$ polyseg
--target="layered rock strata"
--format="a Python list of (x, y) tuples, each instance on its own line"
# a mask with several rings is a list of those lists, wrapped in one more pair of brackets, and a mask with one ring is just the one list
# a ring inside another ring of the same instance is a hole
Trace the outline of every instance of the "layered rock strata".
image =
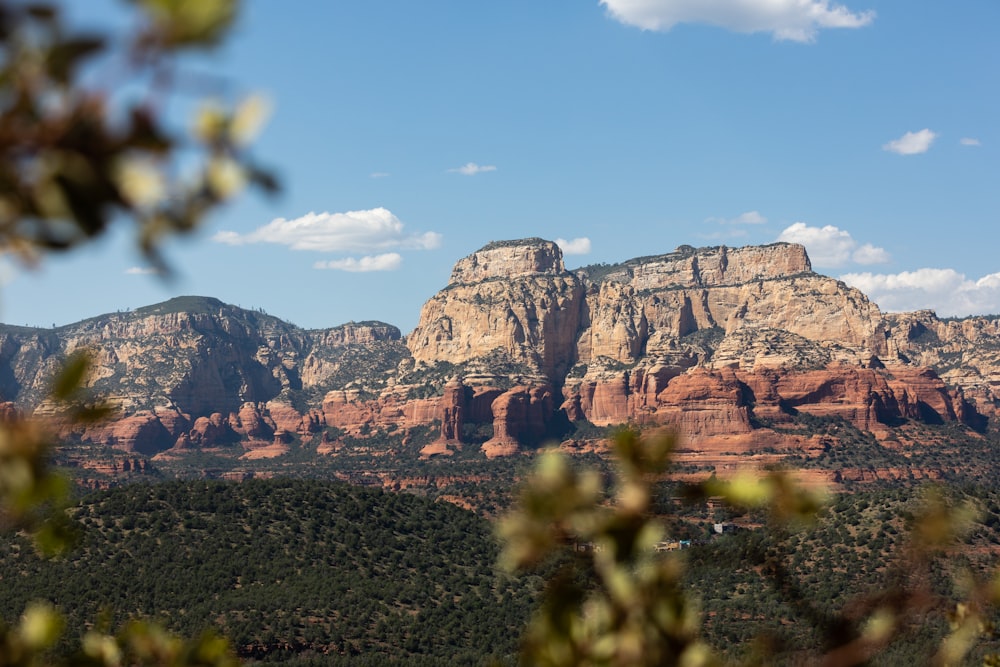
[[(20, 409), (54, 416), (56, 408), (43, 399), (61, 357), (77, 349), (88, 349), (94, 365), (87, 387), (121, 406), (119, 420), (81, 430), (67, 425), (65, 435), (147, 456), (166, 450), (229, 446), (280, 452), (290, 439), (316, 440), (320, 451), (336, 452), (338, 433), (356, 438), (432, 425), (440, 434), (424, 455), (449, 455), (461, 448), (470, 431), (481, 434), (488, 457), (509, 455), (565, 432), (569, 423), (671, 425), (682, 430), (689, 445), (703, 452), (751, 452), (783, 445), (775, 430), (798, 413), (840, 418), (880, 438), (905, 421), (960, 422), (980, 428), (1000, 407), (1000, 320), (985, 317), (945, 322), (927, 311), (886, 316), (860, 292), (812, 270), (804, 248), (790, 244), (740, 248), (679, 248), (671, 253), (567, 271), (558, 245), (539, 239), (492, 243), (456, 263), (447, 286), (424, 304), (418, 326), (404, 341), (397, 328), (378, 322), (351, 323), (332, 329), (306, 331), (258, 311), (247, 311), (207, 298), (185, 297), (128, 313), (110, 314), (51, 331), (0, 326), (0, 400), (12, 401)], [(786, 446), (809, 449), (815, 445), (785, 436)]]
[(582, 282), (576, 275), (566, 271), (558, 245), (547, 241), (531, 240), (520, 244), (492, 244), (458, 262), (454, 268), (449, 285), (424, 305), (418, 326), (407, 338), (407, 345), (417, 364), (429, 365), (441, 362), (461, 364), (493, 354), (502, 362), (554, 379), (565, 375), (573, 361), (575, 339), (579, 328), (584, 291)]
[[(742, 248), (678, 248), (674, 253), (569, 271), (563, 268), (557, 247), (531, 239), (488, 246), (456, 264), (449, 286), (426, 304), (419, 325), (406, 342), (419, 367), (500, 357), (542, 375), (533, 387), (553, 386), (562, 397), (558, 412), (570, 421), (584, 420), (597, 424), (671, 424), (685, 433), (689, 442), (725, 441), (727, 448), (740, 438), (751, 448), (760, 444), (761, 424), (786, 421), (798, 410), (817, 416), (843, 418), (860, 429), (884, 436), (892, 426), (908, 420), (976, 422), (977, 412), (954, 385), (949, 386), (928, 367), (915, 365), (899, 352), (910, 349), (894, 339), (895, 326), (862, 293), (834, 279), (814, 273), (803, 247), (789, 244)], [(504, 425), (521, 410), (528, 389), (522, 385), (494, 405), (494, 415), (503, 415), (488, 448), (491, 454), (516, 450), (512, 443), (539, 438), (543, 428), (537, 420), (512, 438)]]

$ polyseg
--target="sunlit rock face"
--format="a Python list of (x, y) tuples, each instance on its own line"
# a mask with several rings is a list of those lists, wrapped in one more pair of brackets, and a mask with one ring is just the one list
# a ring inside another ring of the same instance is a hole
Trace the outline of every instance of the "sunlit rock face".
[(941, 320), (931, 311), (924, 310), (911, 313), (887, 314), (886, 319), (890, 334), (889, 343), (897, 356), (914, 366), (933, 368), (948, 386), (960, 389), (966, 399), (973, 403), (980, 412), (992, 418), (1000, 417), (1000, 316), (996, 315)]
[[(738, 337), (733, 350), (715, 362), (715, 366), (730, 365), (744, 356), (754, 364), (769, 355), (773, 340), (744, 355), (748, 344), (752, 346), (775, 330), (827, 349), (827, 354), (857, 361), (873, 354), (884, 355), (887, 350), (880, 311), (862, 293), (835, 280), (813, 273), (802, 245), (776, 244), (768, 246), (731, 249), (724, 247), (700, 249), (682, 248), (668, 255), (636, 259), (604, 270), (584, 269), (579, 273), (591, 279), (587, 299), (587, 325), (580, 337), (578, 360), (585, 362), (604, 356), (628, 364), (642, 357), (676, 354), (679, 349), (696, 351), (702, 341), (695, 334)], [(772, 362), (782, 365), (795, 359), (782, 359)], [(800, 346), (796, 340), (788, 351)]]
[[(204, 297), (183, 297), (132, 311), (107, 314), (53, 330), (0, 327), (0, 393), (26, 411), (45, 416), (58, 427), (58, 407), (46, 398), (51, 379), (66, 356), (80, 349), (87, 352), (91, 361), (85, 389), (116, 406), (117, 419), (80, 429), (68, 423), (61, 427), (64, 437), (74, 432), (85, 442), (108, 445), (124, 451), (151, 455), (169, 448), (231, 444), (240, 440), (271, 441), (276, 432), (315, 433), (325, 422), (320, 410), (323, 394), (342, 377), (365, 381), (352, 371), (357, 367), (378, 368), (379, 363), (365, 364), (357, 359), (377, 351), (382, 362), (394, 368), (405, 352), (398, 328), (380, 322), (352, 323), (325, 330), (305, 330), (259, 311), (250, 311)], [(315, 405), (292, 407), (292, 397), (313, 394)]]
[[(184, 297), (131, 312), (109, 314), (54, 330), (0, 326), (0, 399), (22, 412), (44, 415), (58, 427), (58, 407), (45, 398), (61, 359), (76, 349), (87, 349), (93, 362), (87, 388), (119, 405), (118, 419), (84, 428), (64, 423), (62, 434), (146, 456), (209, 447), (260, 447), (294, 439), (319, 442), (317, 452), (336, 453), (338, 432), (355, 439), (428, 427), (436, 439), (421, 450), (425, 456), (454, 455), (472, 431), (489, 457), (517, 454), (557, 436), (569, 422), (585, 420), (597, 425), (667, 425), (680, 430), (686, 443), (702, 452), (749, 452), (781, 446), (783, 436), (773, 429), (797, 412), (842, 419), (881, 438), (905, 421), (982, 423), (997, 416), (1000, 397), (1000, 321), (995, 316), (942, 321), (931, 312), (885, 315), (859, 291), (813, 271), (804, 247), (786, 243), (740, 248), (683, 246), (669, 253), (568, 270), (557, 244), (535, 238), (491, 243), (455, 263), (449, 283), (424, 304), (417, 328), (404, 339), (397, 328), (381, 322), (350, 323), (330, 329), (304, 330), (272, 316), (201, 297)], [(800, 438), (787, 446), (808, 450), (819, 446)]]
[(493, 355), (525, 370), (555, 380), (565, 375), (574, 360), (574, 345), (580, 327), (584, 290), (580, 277), (565, 270), (561, 251), (556, 244), (538, 239), (491, 244), (456, 263), (448, 286), (424, 304), (418, 326), (407, 338), (407, 346), (417, 364), (430, 365), (442, 362), (459, 364)]
[[(531, 385), (556, 387), (561, 394), (558, 409), (567, 420), (587, 420), (597, 424), (670, 424), (687, 434), (689, 440), (745, 435), (759, 428), (754, 410), (774, 420), (790, 405), (819, 416), (842, 417), (863, 430), (883, 434), (890, 424), (909, 419), (964, 420), (976, 410), (928, 369), (912, 367), (892, 337), (892, 325), (865, 295), (837, 280), (814, 273), (803, 246), (783, 243), (746, 248), (679, 248), (672, 253), (566, 271), (557, 247), (536, 238), (489, 245), (456, 263), (449, 285), (425, 304), (419, 325), (406, 342), (416, 362), (429, 367), (446, 362), (478, 367), (478, 382), (488, 384), (490, 372), (504, 379), (503, 387)], [(513, 442), (540, 438), (538, 419), (522, 428), (511, 426), (523, 400), (523, 389), (496, 404), (492, 455), (516, 451)]]

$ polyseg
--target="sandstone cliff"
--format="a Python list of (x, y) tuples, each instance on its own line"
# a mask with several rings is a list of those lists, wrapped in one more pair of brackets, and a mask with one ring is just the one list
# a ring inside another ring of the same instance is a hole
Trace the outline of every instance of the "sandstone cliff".
[(565, 270), (561, 250), (552, 242), (530, 239), (522, 243), (494, 243), (459, 261), (455, 266), (448, 286), (424, 304), (418, 326), (408, 338), (407, 345), (417, 364), (430, 365), (440, 362), (459, 364), (493, 354), (529, 372), (536, 372), (550, 379), (562, 377), (572, 364), (574, 341), (580, 324), (583, 284), (577, 276)]
[[(531, 390), (552, 387), (562, 397), (558, 412), (566, 419), (597, 424), (670, 424), (683, 430), (689, 443), (750, 450), (762, 443), (763, 422), (780, 422), (798, 410), (817, 416), (842, 418), (859, 429), (884, 436), (892, 426), (910, 420), (979, 422), (976, 407), (991, 410), (987, 383), (964, 374), (965, 383), (943, 381), (932, 368), (942, 360), (923, 352), (929, 363), (909, 357), (915, 346), (897, 341), (900, 325), (886, 317), (859, 291), (813, 271), (803, 247), (787, 243), (732, 249), (682, 247), (671, 253), (566, 271), (557, 246), (537, 239), (491, 244), (456, 263), (449, 285), (425, 305), (419, 325), (406, 342), (419, 369), (457, 363), (469, 367), (486, 358), (509, 360), (520, 375), (503, 385), (492, 411), (495, 435), (485, 448), (490, 454), (515, 452), (514, 442), (537, 440), (551, 425), (523, 413)], [(965, 347), (971, 335), (996, 336), (976, 327), (960, 336)], [(474, 385), (490, 385), (490, 379), (471, 373), (464, 378)], [(526, 384), (532, 370), (542, 377)], [(514, 414), (524, 424), (510, 428)], [(772, 444), (782, 439), (771, 432)]]
[(811, 452), (817, 444), (781, 430), (799, 414), (837, 418), (884, 439), (900, 424), (957, 422), (980, 428), (1000, 407), (1000, 319), (941, 320), (929, 312), (886, 316), (859, 291), (813, 271), (803, 247), (787, 244), (740, 248), (679, 248), (671, 253), (567, 271), (558, 245), (538, 238), (492, 243), (455, 263), (448, 285), (425, 303), (416, 329), (404, 341), (397, 328), (378, 322), (349, 323), (332, 329), (304, 330), (263, 313), (245, 310), (208, 298), (184, 297), (131, 312), (110, 314), (51, 331), (0, 326), (0, 400), (14, 401), (21, 410), (54, 414), (44, 399), (50, 378), (64, 355), (83, 347), (95, 360), (89, 388), (119, 404), (118, 420), (63, 435), (143, 455), (219, 446), (280, 454), (294, 438), (335, 454), (339, 439), (432, 426), (440, 436), (423, 454), (454, 455), (471, 436), (489, 457), (508, 455), (573, 430), (573, 425), (667, 424), (680, 428), (693, 452), (746, 453), (778, 447)]
[(962, 390), (965, 397), (974, 402), (977, 408), (991, 417), (1000, 417), (1000, 316), (991, 316), (941, 320), (931, 311), (918, 311), (913, 313), (891, 314), (886, 316), (889, 332), (889, 343), (900, 358), (913, 365), (933, 368), (947, 384)]
[(260, 312), (244, 310), (210, 298), (182, 297), (130, 312), (110, 314), (52, 330), (0, 326), (0, 395), (25, 410), (54, 415), (55, 408), (46, 401), (49, 383), (62, 358), (79, 349), (88, 350), (93, 366), (87, 382), (90, 391), (118, 406), (119, 419), (80, 431), (81, 440), (151, 455), (168, 448), (235, 442), (241, 439), (272, 439), (277, 431), (308, 434), (317, 430), (324, 418), (316, 411), (328, 390), (360, 382), (371, 389), (383, 388), (391, 372), (406, 353), (398, 328), (378, 322), (350, 323), (332, 329), (307, 331)]

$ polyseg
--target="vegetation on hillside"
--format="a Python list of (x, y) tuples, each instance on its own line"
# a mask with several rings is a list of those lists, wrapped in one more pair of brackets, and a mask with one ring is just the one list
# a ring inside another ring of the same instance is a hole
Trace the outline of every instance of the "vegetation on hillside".
[[(261, 100), (252, 98), (236, 105), (219, 103), (200, 107), (191, 134), (178, 136), (164, 116), (181, 86), (174, 76), (183, 53), (210, 48), (223, 41), (237, 16), (238, 0), (200, 0), (196, 3), (158, 0), (139, 0), (128, 3), (135, 29), (81, 32), (67, 21), (59, 3), (0, 1), (0, 191), (4, 192), (0, 216), (0, 250), (33, 265), (44, 253), (69, 251), (104, 235), (111, 224), (133, 224), (136, 244), (150, 267), (162, 275), (170, 271), (159, 252), (163, 238), (195, 230), (201, 220), (250, 185), (268, 193), (278, 190), (276, 179), (253, 161), (248, 148), (265, 115)], [(30, 530), (40, 545), (54, 551), (69, 545), (62, 507), (68, 486), (48, 468), (48, 437), (38, 423), (9, 420), (0, 427), (0, 528)], [(230, 665), (234, 661), (225, 641), (206, 635), (188, 642), (145, 624), (131, 624), (115, 636), (95, 626), (82, 639), (74, 664), (105, 665)], [(0, 624), (0, 657), (6, 666), (46, 664), (45, 651), (63, 632), (60, 612), (42, 602), (30, 605), (13, 627)], [(71, 359), (53, 384), (56, 401), (71, 401), (87, 364)], [(69, 412), (78, 419), (101, 412), (80, 404)], [(99, 61), (107, 67), (103, 76), (94, 76), (93, 65)]]
[[(761, 529), (739, 531), (687, 552), (686, 585), (701, 601), (706, 613), (704, 628), (706, 638), (720, 654), (732, 660), (745, 659), (766, 644), (775, 663), (818, 662), (823, 653), (863, 634), (865, 626), (879, 610), (891, 610), (897, 621), (894, 638), (868, 659), (871, 665), (923, 664), (939, 650), (959, 605), (974, 600), (985, 624), (972, 653), (979, 656), (1000, 650), (1000, 643), (985, 627), (1000, 618), (985, 606), (1000, 546), (1000, 494), (984, 487), (949, 488), (907, 485), (841, 494), (819, 513), (815, 521), (800, 530), (774, 533)], [(937, 503), (955, 520), (955, 540), (928, 547), (919, 543), (930, 507)]]
[[(49, 439), (39, 423), (13, 419), (0, 426), (0, 663), (20, 667), (43, 665), (232, 665), (231, 643), (203, 630), (212, 626), (232, 636), (237, 650), (250, 659), (365, 663), (474, 664), (490, 657), (510, 661), (539, 579), (498, 575), (489, 525), (473, 514), (420, 496), (452, 496), (428, 474), (423, 493), (403, 494), (312, 481), (184, 482), (129, 486), (89, 496), (70, 508), (70, 484), (51, 469)], [(671, 443), (625, 435), (619, 439), (618, 485), (607, 492), (607, 469), (574, 470), (560, 454), (546, 454), (522, 492), (522, 505), (504, 521), (507, 566), (532, 567), (549, 582), (523, 648), (529, 664), (710, 664), (715, 655), (756, 664), (821, 660), (828, 664), (926, 662), (958, 664), (990, 633), (1000, 587), (990, 575), (1000, 524), (1000, 499), (990, 485), (914, 496), (907, 487), (842, 497), (828, 511), (781, 473), (726, 484), (714, 479), (674, 491), (699, 502), (720, 498), (727, 512), (752, 511), (744, 532), (707, 540), (704, 517), (682, 515), (663, 522), (650, 484), (670, 464)], [(192, 136), (176, 137), (161, 115), (172, 97), (177, 54), (223, 41), (236, 16), (237, 0), (134, 0), (139, 29), (126, 35), (79, 34), (67, 27), (57, 4), (0, 2), (0, 191), (0, 247), (32, 263), (43, 253), (70, 250), (103, 235), (115, 220), (134, 222), (137, 245), (153, 270), (168, 272), (158, 250), (164, 236), (194, 230), (202, 218), (250, 184), (272, 192), (276, 181), (253, 162), (246, 148), (262, 115), (259, 99), (226, 109), (211, 105), (200, 110)], [(806, 426), (849, 437), (854, 450), (824, 450), (816, 465), (884, 463), (901, 469), (922, 461), (948, 478), (995, 481), (994, 433), (978, 440), (966, 431), (952, 439), (916, 425), (893, 447), (830, 421)], [(78, 356), (53, 376), (52, 397), (73, 420), (94, 419), (104, 411), (79, 390), (88, 364)], [(358, 438), (342, 438), (357, 471), (388, 457), (398, 473), (415, 459), (421, 438), (389, 432), (376, 434), (391, 446), (380, 452)], [(469, 446), (444, 465), (453, 471), (491, 471)], [(521, 472), (513, 465), (492, 480), (493, 514)], [(351, 380), (392, 365), (397, 346), (364, 370), (345, 363), (336, 372)], [(99, 56), (114, 59), (121, 81), (80, 74)], [(53, 341), (52, 333), (5, 326), (0, 334), (33, 336), (39, 356)], [(291, 470), (313, 453), (299, 440), (277, 464)], [(181, 298), (156, 312), (215, 309), (215, 303)], [(692, 539), (691, 549), (663, 555), (656, 548), (679, 536)], [(279, 329), (285, 325), (263, 314), (242, 317), (255, 327)], [(66, 552), (76, 536), (79, 547), (63, 560), (42, 561), (35, 552)], [(159, 356), (147, 361), (166, 373), (185, 363)], [(589, 268), (595, 282), (627, 264)], [(202, 450), (191, 459), (213, 462), (229, 458)], [(243, 383), (232, 363), (222, 383)], [(186, 641), (159, 625), (197, 637)]]
[(551, 243), (552, 242), (538, 237), (531, 237), (527, 238), (506, 240), (498, 240), (490, 241), (476, 252), (484, 252), (492, 250), (510, 247), (516, 247)]
[(70, 640), (98, 617), (116, 628), (130, 617), (154, 619), (175, 632), (196, 636), (209, 626), (228, 637), (241, 657), (267, 661), (325, 655), (330, 665), (339, 657), (365, 656), (372, 661), (419, 657), (441, 665), (476, 664), (513, 655), (533, 597), (532, 580), (516, 580), (495, 570), (498, 549), (487, 521), (450, 504), (339, 483), (282, 480), (236, 483), (197, 481), (134, 485), (85, 497), (70, 513), (83, 529), (83, 538), (70, 559), (43, 562), (23, 537), (0, 541), (0, 608), (4, 616), (40, 598), (66, 609)]
[(530, 665), (713, 665), (723, 659), (736, 664), (892, 665), (908, 662), (954, 665), (976, 655), (988, 666), (1000, 660), (993, 631), (1000, 588), (994, 560), (1000, 545), (1000, 495), (981, 487), (962, 490), (907, 486), (894, 492), (847, 495), (825, 508), (818, 493), (797, 485), (788, 475), (776, 470), (763, 476), (741, 475), (725, 482), (713, 478), (675, 488), (674, 493), (690, 502), (712, 501), (736, 513), (751, 512), (751, 521), (733, 536), (734, 524), (718, 523), (718, 539), (693, 539), (686, 543), (668, 537), (667, 524), (652, 511), (659, 507), (652, 482), (669, 468), (674, 444), (672, 437), (641, 437), (625, 431), (616, 439), (617, 469), (610, 488), (597, 470), (575, 467), (557, 451), (542, 456), (524, 488), (518, 505), (500, 524), (506, 545), (501, 560), (512, 569), (528, 569), (556, 553), (572, 552), (564, 568), (550, 581), (527, 633), (523, 656)]

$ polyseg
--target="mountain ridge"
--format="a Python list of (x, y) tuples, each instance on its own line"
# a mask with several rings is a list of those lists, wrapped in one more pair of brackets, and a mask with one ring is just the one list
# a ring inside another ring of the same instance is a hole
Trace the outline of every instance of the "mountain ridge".
[(307, 330), (261, 312), (241, 309), (210, 297), (180, 297), (127, 312), (102, 315), (52, 330), (0, 325), (0, 397), (23, 410), (54, 418), (55, 408), (44, 399), (47, 383), (61, 356), (80, 348), (90, 349), (95, 364), (89, 385), (121, 406), (121, 418), (106, 425), (62, 430), (63, 437), (157, 457), (218, 445), (245, 448), (246, 455), (281, 456), (291, 441), (308, 443), (318, 455), (335, 454), (339, 437), (431, 427), (438, 439), (424, 448), (424, 456), (451, 456), (469, 442), (462, 432), (489, 424), (493, 433), (480, 447), (488, 457), (514, 454), (566, 431), (566, 423), (668, 425), (681, 429), (690, 448), (708, 453), (752, 454), (766, 447), (809, 452), (819, 445), (808, 438), (783, 435), (779, 428), (799, 411), (842, 419), (883, 440), (906, 421), (956, 422), (979, 428), (997, 415), (1000, 391), (1000, 321), (977, 317), (944, 321), (932, 313), (884, 314), (862, 292), (813, 271), (804, 247), (786, 243), (736, 248), (683, 246), (672, 252), (567, 271), (558, 245), (540, 238), (494, 242), (457, 261), (447, 285), (424, 304), (418, 325), (405, 338), (395, 326), (374, 320)]

